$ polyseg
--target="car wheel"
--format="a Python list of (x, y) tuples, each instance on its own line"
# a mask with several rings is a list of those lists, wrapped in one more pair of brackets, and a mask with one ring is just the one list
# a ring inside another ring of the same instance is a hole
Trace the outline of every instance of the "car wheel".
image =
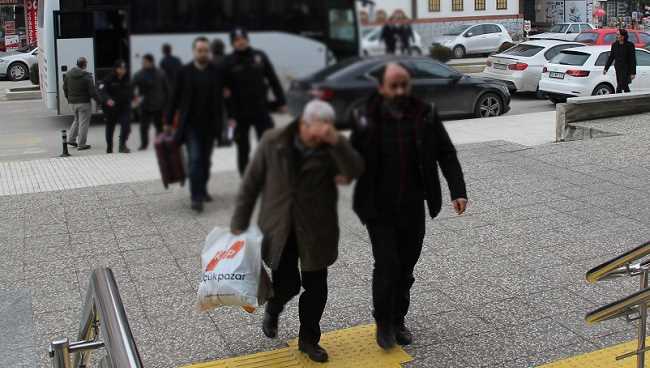
[(459, 45), (454, 47), (453, 52), (454, 58), (459, 59), (461, 59), (465, 57), (466, 53), (466, 51), (464, 47)]
[(28, 76), (28, 69), (26, 65), (18, 62), (17, 63), (11, 64), (8, 69), (8, 73), (9, 77), (12, 81), (20, 81), (26, 79)]
[(486, 93), (480, 97), (477, 103), (476, 109), (475, 113), (476, 117), (483, 118), (500, 116), (504, 111), (502, 99), (498, 95), (494, 93)]
[(597, 95), (604, 95), (613, 94), (615, 91), (613, 87), (607, 84), (603, 83), (598, 85), (597, 85), (592, 93), (592, 95), (596, 96)]

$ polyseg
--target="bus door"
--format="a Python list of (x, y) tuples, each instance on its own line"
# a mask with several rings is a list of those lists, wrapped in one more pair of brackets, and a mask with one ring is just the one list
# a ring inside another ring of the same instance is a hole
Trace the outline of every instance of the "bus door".
[(55, 40), (55, 57), (57, 76), (57, 113), (60, 115), (71, 115), (72, 111), (65, 97), (63, 90), (63, 78), (67, 72), (76, 66), (76, 62), (79, 57), (85, 57), (88, 61), (87, 71), (94, 75), (95, 69), (93, 14), (89, 12), (54, 12), (54, 18)]

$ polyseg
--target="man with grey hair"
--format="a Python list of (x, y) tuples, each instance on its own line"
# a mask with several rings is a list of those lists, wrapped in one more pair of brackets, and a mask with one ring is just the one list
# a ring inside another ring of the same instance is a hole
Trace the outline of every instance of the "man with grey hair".
[(288, 302), (304, 288), (299, 303), (300, 330), (299, 335), (299, 349), (315, 362), (324, 362), (328, 360), (327, 352), (318, 345), (321, 335), (320, 322), (327, 300), (327, 268), (335, 262), (338, 256), (339, 229), (337, 210), (338, 189), (337, 184), (360, 176), (364, 168), (363, 160), (344, 136), (340, 135), (334, 127), (335, 113), (330, 105), (322, 101), (311, 101), (305, 108), (302, 116), (287, 127), (267, 131), (261, 141), (251, 163), (245, 172), (231, 223), (231, 231), (237, 235), (248, 228), (257, 199), (261, 193), (262, 197), (258, 223), (264, 235), (262, 250), (264, 261), (271, 268), (274, 295), (267, 305), (262, 328), (265, 335), (271, 339), (277, 336), (279, 316)]
[(64, 75), (63, 80), (63, 88), (64, 94), (70, 105), (74, 115), (74, 120), (71, 126), (68, 142), (68, 145), (76, 147), (80, 150), (86, 150), (92, 147), (86, 143), (92, 113), (91, 104), (91, 99), (97, 100), (97, 95), (92, 74), (86, 71), (88, 63), (86, 57), (80, 57), (77, 61), (77, 66), (73, 68)]

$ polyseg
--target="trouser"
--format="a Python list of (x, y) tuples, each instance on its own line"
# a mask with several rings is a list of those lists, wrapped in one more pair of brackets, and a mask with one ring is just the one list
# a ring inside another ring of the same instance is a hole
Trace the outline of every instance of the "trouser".
[(186, 143), (189, 161), (189, 172), (191, 197), (192, 201), (203, 201), (208, 194), (207, 187), (210, 176), (211, 158), (214, 146), (214, 136), (196, 131), (190, 131), (188, 135)]
[(299, 315), (300, 325), (299, 340), (304, 343), (311, 344), (317, 344), (320, 340), (321, 334), (320, 323), (327, 301), (328, 290), (327, 285), (327, 268), (319, 271), (300, 272), (298, 265), (299, 261), (297, 239), (292, 231), (284, 250), (278, 268), (272, 271), (272, 279), (274, 295), (268, 302), (266, 309), (267, 313), (277, 317), (283, 310), (285, 305), (295, 296), (299, 294), (302, 286), (304, 290), (299, 299)]
[(112, 149), (113, 145), (113, 138), (116, 125), (119, 124), (120, 126), (119, 145), (121, 147), (125, 146), (130, 134), (131, 129), (130, 118), (130, 111), (127, 109), (123, 111), (119, 111), (111, 112), (106, 115), (106, 140), (108, 148)]
[(255, 128), (258, 140), (260, 140), (265, 132), (273, 127), (274, 125), (271, 115), (265, 114), (255, 118), (248, 118), (238, 119), (235, 131), (235, 140), (237, 145), (238, 157), (238, 168), (241, 176), (243, 176), (248, 165), (251, 147), (250, 142), (250, 130), (251, 126)]
[(405, 207), (393, 216), (384, 216), (378, 220), (368, 221), (367, 226), (372, 246), (373, 255), (375, 259), (372, 285), (374, 312), (374, 316), (377, 322), (399, 324), (404, 323), (410, 304), (410, 290), (415, 280), (413, 272), (421, 253), (425, 229), (425, 214), (423, 202)]
[(624, 92), (629, 93), (630, 91), (629, 84), (631, 83), (631, 79), (630, 74), (626, 71), (628, 70), (620, 70), (616, 69), (616, 76), (617, 82), (616, 93), (620, 93)]
[(91, 109), (91, 103), (82, 103), (78, 104), (70, 104), (74, 115), (74, 120), (70, 128), (70, 134), (67, 140), (72, 143), (76, 143), (80, 146), (86, 145), (88, 131), (92, 114)]
[(141, 142), (141, 147), (146, 148), (149, 143), (149, 132), (151, 123), (153, 123), (155, 130), (157, 135), (161, 133), (163, 129), (162, 116), (162, 111), (149, 111), (141, 110), (140, 128)]
[(401, 54), (406, 55), (410, 55), (411, 53), (410, 42), (401, 42)]
[(395, 54), (396, 50), (396, 44), (386, 44), (386, 53), (389, 54)]

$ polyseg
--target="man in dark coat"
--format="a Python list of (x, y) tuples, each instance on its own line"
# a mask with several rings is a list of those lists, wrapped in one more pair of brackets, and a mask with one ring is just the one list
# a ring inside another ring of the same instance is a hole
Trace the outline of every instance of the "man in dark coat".
[(198, 37), (192, 44), (194, 60), (182, 68), (177, 75), (174, 94), (166, 120), (170, 125), (176, 113), (180, 113), (179, 127), (175, 133), (176, 140), (180, 143), (185, 143), (188, 150), (190, 186), (192, 209), (199, 213), (203, 211), (205, 202), (211, 202), (212, 198), (209, 194), (207, 188), (210, 176), (211, 160), (215, 139), (218, 134), (223, 111), (223, 74), (210, 60), (209, 41), (204, 37)]
[(390, 64), (376, 74), (380, 85), (379, 92), (370, 97), (364, 109), (356, 112), (356, 120), (351, 139), (353, 145), (365, 160), (366, 170), (357, 182), (353, 197), (353, 208), (367, 228), (375, 261), (372, 286), (373, 292), (374, 315), (377, 325), (377, 343), (381, 348), (390, 349), (397, 343), (408, 346), (412, 341), (412, 336), (405, 323), (410, 301), (410, 290), (414, 282), (413, 271), (421, 253), (425, 231), (425, 201), (432, 218), (440, 212), (442, 200), (438, 166), (449, 184), (454, 209), (459, 215), (465, 212), (467, 197), (462, 170), (453, 145), (434, 107), (411, 95), (411, 84), (410, 75), (406, 68), (398, 64)]
[(99, 92), (101, 99), (106, 120), (106, 131), (107, 153), (113, 153), (113, 138), (116, 125), (120, 124), (119, 149), (119, 153), (131, 153), (126, 144), (131, 131), (131, 126), (130, 117), (133, 99), (133, 90), (127, 74), (128, 72), (126, 64), (122, 59), (115, 62), (113, 71), (103, 80), (99, 86)]
[(344, 136), (338, 133), (333, 124), (335, 120), (334, 111), (330, 105), (321, 101), (313, 101), (307, 105), (301, 118), (287, 127), (269, 131), (265, 134), (243, 179), (231, 225), (232, 232), (237, 235), (249, 227), (257, 199), (261, 195), (262, 199), (258, 222), (265, 238), (262, 248), (263, 259), (272, 270), (274, 296), (267, 304), (263, 325), (263, 333), (270, 338), (277, 337), (278, 319), (286, 304), (304, 288), (299, 304), (300, 331), (299, 336), (299, 349), (307, 354), (313, 361), (324, 362), (328, 360), (327, 352), (318, 345), (321, 335), (320, 322), (327, 300), (327, 268), (335, 262), (338, 256), (339, 228), (337, 210), (338, 189), (336, 185), (357, 177), (363, 172), (363, 161)]
[(169, 88), (167, 79), (165, 73), (155, 67), (154, 57), (150, 54), (146, 54), (143, 58), (142, 69), (134, 75), (133, 83), (142, 99), (140, 103), (141, 115), (140, 123), (141, 145), (139, 150), (146, 150), (149, 142), (149, 129), (152, 122), (154, 126), (157, 134), (161, 134), (163, 127), (163, 112), (169, 100)]
[(163, 44), (162, 49), (163, 57), (160, 62), (160, 67), (165, 73), (168, 79), (168, 83), (172, 86), (172, 90), (174, 89), (175, 81), (178, 73), (183, 66), (181, 60), (177, 57), (172, 54), (172, 48), (170, 44)]
[(411, 25), (408, 21), (405, 21), (399, 25), (398, 32), (400, 41), (401, 49), (401, 54), (406, 55), (411, 55), (411, 42), (415, 40), (414, 32)]
[(619, 29), (617, 36), (617, 41), (612, 44), (610, 55), (605, 66), (604, 73), (606, 75), (613, 62), (615, 67), (617, 83), (616, 93), (620, 93), (624, 92), (629, 93), (630, 91), (629, 85), (636, 76), (636, 65), (637, 67), (635, 46), (632, 42), (628, 41), (628, 32), (624, 29)]
[(382, 28), (380, 35), (380, 39), (385, 45), (387, 54), (395, 54), (398, 35), (398, 28), (394, 23), (392, 18), (387, 21)]
[[(243, 175), (248, 164), (250, 152), (250, 128), (254, 127), (259, 141), (266, 130), (271, 129), (274, 125), (269, 112), (278, 107), (283, 113), (287, 111), (284, 91), (271, 62), (263, 51), (251, 48), (247, 32), (244, 28), (238, 27), (231, 32), (230, 37), (233, 46), (234, 52), (226, 57), (224, 64), (226, 76), (226, 85), (230, 92), (228, 111), (232, 120), (229, 124), (235, 124), (235, 140), (238, 150), (238, 167), (241, 175)], [(268, 90), (270, 86), (275, 98), (275, 103), (268, 103)]]

